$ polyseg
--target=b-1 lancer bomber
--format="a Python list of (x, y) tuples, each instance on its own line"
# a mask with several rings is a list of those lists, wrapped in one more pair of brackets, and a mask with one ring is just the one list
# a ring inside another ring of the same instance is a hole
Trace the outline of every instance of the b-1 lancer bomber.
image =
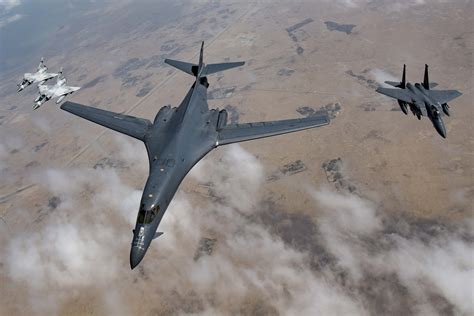
[(130, 256), (130, 265), (133, 270), (143, 258), (153, 239), (159, 237), (162, 233), (156, 231), (164, 214), (183, 179), (194, 165), (213, 149), (219, 146), (319, 127), (330, 123), (327, 114), (306, 118), (264, 122), (227, 125), (227, 110), (209, 109), (207, 101), (208, 75), (243, 65), (245, 62), (231, 62), (206, 65), (203, 61), (203, 42), (198, 64), (166, 59), (164, 62), (196, 78), (179, 107), (164, 106), (160, 109), (152, 122), (146, 119), (125, 115), (66, 101), (61, 109), (101, 125), (143, 141), (147, 150), (149, 161), (149, 175), (143, 193), (133, 234)]
[(38, 109), (44, 103), (52, 98), (58, 98), (55, 104), (58, 104), (68, 95), (80, 89), (80, 87), (66, 86), (66, 78), (62, 74), (62, 69), (57, 77), (57, 81), (55, 85), (44, 85), (40, 84), (38, 87), (39, 93), (38, 97), (34, 100), (34, 104), (33, 109), (34, 110)]
[(402, 78), (401, 82), (384, 81), (385, 83), (400, 89), (378, 87), (376, 91), (387, 96), (397, 99), (399, 105), (404, 114), (408, 114), (408, 106), (413, 114), (420, 120), (422, 116), (428, 116), (438, 133), (444, 138), (446, 138), (446, 130), (441, 115), (441, 111), (449, 117), (450, 114), (448, 102), (456, 98), (462, 94), (456, 90), (430, 90), (439, 84), (429, 82), (428, 65), (425, 65), (424, 79), (422, 83), (416, 83), (413, 85), (410, 83), (406, 83), (406, 65), (404, 65)]
[(37, 72), (33, 73), (25, 73), (23, 79), (21, 83), (17, 85), (18, 87), (17, 93), (21, 91), (26, 87), (34, 83), (42, 84), (48, 80), (57, 76), (59, 75), (56, 73), (49, 73), (48, 74), (46, 65), (44, 64), (44, 60), (42, 57), (40, 63), (37, 68)]

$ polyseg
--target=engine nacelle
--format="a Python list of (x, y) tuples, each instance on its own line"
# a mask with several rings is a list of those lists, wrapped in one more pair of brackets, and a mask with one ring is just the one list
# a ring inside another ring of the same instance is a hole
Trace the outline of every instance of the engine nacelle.
[(400, 107), (400, 108), (405, 115), (407, 115), (408, 114), (407, 103), (403, 101), (399, 100), (398, 99), (398, 103)]
[(221, 110), (219, 113), (217, 123), (217, 128), (218, 130), (226, 126), (227, 124), (227, 119), (228, 115), (226, 110)]
[(449, 105), (447, 103), (443, 103), (445, 104), (442, 104), (442, 108), (444, 113), (448, 116), (450, 116)]

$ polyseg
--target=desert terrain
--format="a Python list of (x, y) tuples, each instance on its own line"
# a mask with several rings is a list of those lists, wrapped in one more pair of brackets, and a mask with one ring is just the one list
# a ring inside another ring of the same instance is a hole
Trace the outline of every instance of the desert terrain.
[[(473, 74), (473, 1), (357, 0), (323, 1), (123, 1), (75, 2), (47, 12), (56, 2), (46, 1), (40, 18), (53, 20), (42, 31), (20, 25), (32, 16), (29, 1), (3, 7), (0, 26), (2, 59), (0, 77), (0, 315), (469, 315), (474, 313), (473, 156), (474, 143)], [(303, 117), (327, 111), (331, 118), (330, 126), (215, 149), (196, 165), (183, 182), (158, 229), (165, 233), (153, 242), (142, 264), (132, 272), (129, 266), (130, 241), (148, 168), (145, 146), (137, 141), (66, 113), (51, 100), (35, 111), (31, 111), (37, 88), (32, 85), (17, 95), (16, 86), (25, 72), (33, 71), (43, 55), (51, 72), (63, 67), (68, 83), (83, 88), (66, 99), (151, 120), (163, 105), (178, 106), (194, 79), (162, 62), (166, 58), (197, 62), (200, 42), (205, 41), (205, 63), (246, 60), (244, 67), (209, 76), (209, 108), (228, 109), (229, 124)], [(448, 139), (440, 138), (427, 118), (403, 115), (395, 101), (374, 92), (386, 80), (400, 80), (403, 64), (407, 64), (407, 80), (421, 82), (425, 63), (430, 66), (430, 80), (439, 83), (439, 89), (457, 89), (464, 94), (450, 103), (452, 115), (444, 118)], [(29, 34), (23, 46), (17, 43), (13, 33)], [(64, 10), (54, 19), (54, 10)]]

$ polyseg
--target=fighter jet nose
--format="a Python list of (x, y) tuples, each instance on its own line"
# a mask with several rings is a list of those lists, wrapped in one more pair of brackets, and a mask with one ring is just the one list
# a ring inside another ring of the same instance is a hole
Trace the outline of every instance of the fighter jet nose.
[(133, 246), (131, 250), (130, 257), (130, 263), (131, 269), (133, 269), (140, 263), (143, 258), (145, 254), (146, 250), (135, 246)]

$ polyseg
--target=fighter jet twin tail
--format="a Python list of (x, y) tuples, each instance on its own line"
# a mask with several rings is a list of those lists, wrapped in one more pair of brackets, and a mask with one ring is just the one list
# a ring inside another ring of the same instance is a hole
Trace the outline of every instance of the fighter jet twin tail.
[[(38, 90), (39, 94), (34, 101), (33, 110), (37, 109), (44, 103), (52, 98), (58, 98), (55, 104), (58, 104), (68, 95), (80, 89), (80, 87), (66, 86), (66, 78), (62, 75), (62, 68), (59, 73), (48, 73), (46, 65), (44, 63), (44, 59), (42, 58), (39, 64), (35, 73), (25, 73), (22, 82), (16, 86), (18, 86), (18, 91), (16, 92), (21, 92), (25, 88), (33, 83), (38, 84)], [(56, 84), (52, 85), (44, 85), (44, 83), (57, 76)]]

